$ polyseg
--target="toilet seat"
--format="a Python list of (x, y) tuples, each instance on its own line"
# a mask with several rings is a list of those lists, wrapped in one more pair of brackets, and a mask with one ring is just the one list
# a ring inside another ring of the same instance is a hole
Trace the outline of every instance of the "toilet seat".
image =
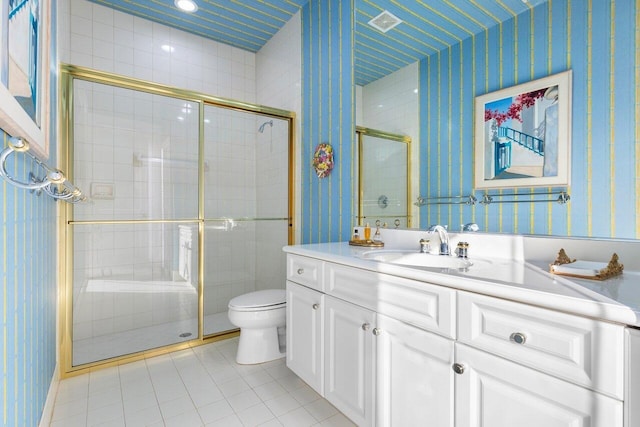
[(268, 290), (264, 290), (252, 292), (232, 298), (229, 302), (228, 307), (230, 309), (238, 311), (262, 311), (283, 308), (286, 304), (286, 291), (282, 289), (270, 289)]

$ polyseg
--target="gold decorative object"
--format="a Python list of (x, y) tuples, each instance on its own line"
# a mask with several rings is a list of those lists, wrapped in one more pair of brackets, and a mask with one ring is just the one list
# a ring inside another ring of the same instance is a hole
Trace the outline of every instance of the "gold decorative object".
[(368, 247), (384, 247), (384, 242), (380, 241), (376, 241), (369, 239), (360, 239), (358, 240), (351, 240), (349, 241), (349, 245), (355, 246)]
[(574, 274), (566, 271), (558, 271), (553, 267), (576, 263), (576, 259), (572, 259), (566, 254), (565, 250), (561, 248), (554, 263), (550, 265), (550, 272), (554, 274), (588, 279), (603, 280), (622, 274), (624, 268), (623, 264), (619, 263), (619, 256), (614, 252), (608, 264), (603, 268), (599, 270), (594, 270), (594, 275), (580, 274)]
[(561, 248), (555, 261), (552, 265), (561, 265), (571, 263), (576, 261), (576, 259), (571, 260), (566, 253), (563, 248)]

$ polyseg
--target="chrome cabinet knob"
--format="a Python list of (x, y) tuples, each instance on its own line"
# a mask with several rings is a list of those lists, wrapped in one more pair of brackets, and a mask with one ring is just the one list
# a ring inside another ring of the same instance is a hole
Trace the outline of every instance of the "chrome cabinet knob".
[(525, 344), (526, 340), (526, 335), (522, 333), (518, 332), (517, 332), (510, 334), (510, 341), (511, 341), (517, 344)]
[(377, 336), (381, 334), (382, 330), (378, 328), (374, 328), (372, 331), (373, 335)]
[(368, 331), (370, 328), (370, 324), (368, 323), (364, 323), (365, 324), (362, 324), (361, 328), (363, 329), (361, 330)]
[(297, 273), (298, 275), (302, 275), (304, 273), (304, 269), (303, 268), (299, 268), (298, 270), (297, 268)]
[(313, 310), (317, 310), (320, 307), (318, 303), (314, 303), (312, 306)]
[(465, 370), (465, 366), (461, 364), (457, 363), (454, 363), (452, 367), (454, 372), (457, 374), (463, 374)]

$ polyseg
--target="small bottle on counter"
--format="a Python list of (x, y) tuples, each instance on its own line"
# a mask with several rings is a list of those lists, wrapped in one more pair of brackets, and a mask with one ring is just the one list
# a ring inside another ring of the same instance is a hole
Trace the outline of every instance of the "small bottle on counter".
[(371, 238), (371, 229), (369, 223), (366, 223), (364, 230), (364, 239), (366, 240), (370, 240)]
[(359, 232), (357, 228), (356, 229), (355, 227), (354, 232), (352, 239), (354, 241), (359, 241), (360, 239)]
[(373, 237), (373, 241), (376, 242), (382, 242), (382, 238), (381, 237), (379, 221), (378, 221), (376, 225), (376, 230)]

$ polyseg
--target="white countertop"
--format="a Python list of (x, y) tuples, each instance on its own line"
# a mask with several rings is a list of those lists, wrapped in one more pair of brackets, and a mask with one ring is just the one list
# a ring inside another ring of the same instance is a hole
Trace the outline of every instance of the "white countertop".
[(376, 249), (352, 246), (344, 243), (326, 243), (286, 246), (284, 252), (321, 259), (332, 262), (457, 289), (483, 294), (617, 323), (640, 326), (640, 272), (624, 270), (623, 275), (602, 281), (570, 278), (554, 275), (548, 272), (549, 262), (517, 259), (497, 258), (484, 260), (475, 264), (466, 271), (439, 268), (411, 267), (376, 261), (362, 258), (362, 254)]

